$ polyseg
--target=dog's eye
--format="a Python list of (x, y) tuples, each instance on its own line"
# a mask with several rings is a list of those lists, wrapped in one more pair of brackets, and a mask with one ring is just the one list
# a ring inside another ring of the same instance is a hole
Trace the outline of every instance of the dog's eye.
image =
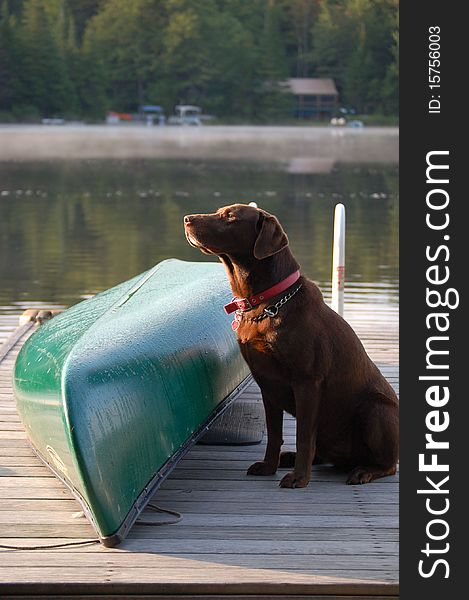
[(232, 221), (236, 220), (236, 217), (234, 213), (230, 212), (227, 212), (225, 216), (228, 221)]

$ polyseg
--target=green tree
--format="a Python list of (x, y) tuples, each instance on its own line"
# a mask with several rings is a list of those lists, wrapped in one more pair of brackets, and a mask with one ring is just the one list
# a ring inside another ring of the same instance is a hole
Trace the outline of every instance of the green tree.
[(312, 28), (318, 16), (320, 5), (320, 0), (282, 0), (283, 16), (283, 26), (282, 31), (288, 59), (289, 63), (289, 68), (291, 76), (300, 78), (311, 77), (313, 72), (312, 55)]
[(170, 113), (176, 103), (200, 104), (205, 111), (226, 118), (278, 121), (291, 114), (292, 97), (282, 91), (281, 82), (290, 77), (332, 77), (336, 82), (343, 101), (365, 112), (396, 112), (398, 88), (398, 0), (221, 0), (31, 0), (0, 0), (0, 109), (24, 116), (80, 115), (100, 120), (108, 108), (132, 113), (143, 103), (160, 104)]
[(395, 50), (395, 39), (398, 15), (398, 0), (323, 0), (317, 21), (313, 27), (313, 58), (316, 71), (319, 75), (334, 77), (344, 102), (352, 105), (361, 112), (372, 112), (384, 110), (386, 106), (396, 109), (397, 105), (393, 98), (397, 93), (394, 74), (397, 63), (397, 54)]
[(162, 33), (162, 51), (160, 55), (160, 61), (155, 76), (156, 90), (160, 91), (165, 106), (170, 109), (177, 103), (195, 103), (199, 102), (209, 79), (212, 62), (208, 54), (206, 40), (210, 38), (202, 25), (204, 17), (202, 13), (203, 7), (208, 8), (208, 4), (214, 4), (209, 0), (203, 0), (200, 6), (194, 0), (169, 0), (167, 4), (167, 24)]
[(67, 0), (67, 9), (72, 16), (75, 24), (75, 30), (77, 43), (81, 45), (84, 33), (89, 20), (99, 12), (106, 0)]
[(333, 2), (329, 0), (323, 0), (317, 20), (313, 26), (313, 45), (312, 58), (316, 76), (332, 77), (338, 85), (339, 89), (343, 88), (344, 84), (347, 60), (353, 49), (354, 43), (352, 25), (344, 9), (344, 2)]
[(368, 101), (371, 94), (369, 87), (373, 82), (373, 63), (369, 48), (367, 46), (366, 28), (363, 22), (358, 27), (358, 32), (356, 36), (355, 46), (349, 55), (345, 71), (343, 77), (343, 84), (344, 94), (347, 103), (353, 106), (359, 113), (363, 113), (367, 112), (369, 108)]
[(0, 111), (10, 111), (14, 101), (17, 88), (17, 70), (15, 69), (16, 49), (16, 42), (13, 24), (14, 22), (9, 13), (7, 2), (0, 7)]
[(253, 83), (255, 76), (256, 61), (254, 57), (255, 41), (251, 33), (245, 29), (237, 18), (228, 12), (214, 12), (210, 17), (207, 23), (202, 22), (202, 27), (208, 29), (212, 35), (205, 57), (200, 62), (198, 69), (202, 72), (205, 83), (198, 91), (198, 101), (208, 111), (219, 115), (246, 117), (252, 116), (253, 91)]
[(110, 107), (106, 92), (106, 73), (102, 58), (94, 42), (92, 34), (89, 34), (80, 51), (75, 55), (76, 67), (76, 86), (81, 112), (84, 115), (96, 120), (100, 120), (104, 119), (106, 112)]
[(34, 107), (44, 116), (63, 115), (74, 108), (75, 101), (73, 89), (69, 76), (65, 59), (61, 51), (56, 29), (51, 21), (50, 6), (46, 0), (26, 0), (19, 32), (21, 50), (18, 68), (20, 73), (19, 92), (22, 101), (25, 105)]
[(112, 99), (112, 107), (117, 110), (132, 111), (148, 100), (147, 89), (161, 56), (161, 28), (165, 20), (165, 2), (161, 0), (108, 0), (100, 12), (89, 21), (84, 36), (84, 46), (91, 48), (100, 56), (106, 80), (107, 95)]
[(397, 4), (398, 0), (396, 0), (396, 8), (394, 18), (394, 30), (392, 34), (392, 48), (391, 46), (392, 61), (388, 66), (384, 81), (383, 90), (383, 112), (390, 114), (397, 114), (399, 109), (399, 17)]
[(174, 0), (168, 3), (168, 25), (163, 34), (163, 52), (161, 56), (161, 67), (157, 73), (156, 89), (161, 90), (164, 104), (169, 107), (179, 102), (201, 104), (207, 111), (213, 111), (219, 115), (250, 115), (253, 96), (252, 91), (256, 68), (255, 41), (252, 35), (230, 11), (218, 9), (215, 1)]
[(290, 105), (290, 97), (284, 90), (281, 83), (289, 77), (283, 37), (280, 30), (281, 12), (279, 5), (273, 0), (269, 0), (265, 3), (264, 22), (263, 30), (260, 36), (260, 42), (258, 52), (258, 91), (256, 105), (256, 115), (263, 120), (270, 120), (287, 115)]

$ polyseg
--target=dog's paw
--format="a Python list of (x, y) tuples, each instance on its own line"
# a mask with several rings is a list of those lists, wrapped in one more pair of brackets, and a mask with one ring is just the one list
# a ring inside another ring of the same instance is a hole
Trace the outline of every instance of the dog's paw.
[(307, 486), (309, 482), (309, 478), (302, 476), (297, 476), (294, 472), (290, 472), (285, 475), (280, 482), (279, 486), (283, 488), (303, 488)]
[(350, 472), (346, 481), (346, 485), (357, 485), (366, 484), (373, 480), (373, 473), (366, 469), (361, 467), (357, 467)]
[(247, 471), (247, 475), (262, 476), (272, 475), (276, 473), (276, 468), (270, 464), (263, 461), (259, 461), (254, 463), (249, 467)]
[(279, 468), (293, 468), (295, 464), (296, 452), (292, 451), (283, 451), (285, 452), (281, 452), (280, 457), (279, 464)]

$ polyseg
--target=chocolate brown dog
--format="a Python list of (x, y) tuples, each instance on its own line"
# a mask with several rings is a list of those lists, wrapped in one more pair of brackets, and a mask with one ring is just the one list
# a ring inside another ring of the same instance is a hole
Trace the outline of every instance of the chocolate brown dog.
[[(277, 218), (263, 210), (240, 204), (219, 208), (216, 213), (187, 215), (183, 218), (186, 236), (190, 244), (204, 252), (217, 255), (225, 265), (234, 295), (239, 299), (227, 309), (236, 311), (234, 324), (242, 354), (261, 390), (265, 409), (268, 438), (264, 460), (249, 466), (248, 475), (272, 475), (280, 467), (295, 467), (280, 482), (281, 487), (306, 487), (310, 479), (312, 463), (321, 460), (349, 470), (347, 484), (361, 484), (395, 473), (398, 459), (398, 401), (393, 389), (367, 355), (360, 341), (348, 323), (326, 305), (319, 289), (313, 282), (297, 274), (299, 267), (289, 248), (288, 239)], [(284, 410), (296, 417), (296, 452), (281, 452)]]

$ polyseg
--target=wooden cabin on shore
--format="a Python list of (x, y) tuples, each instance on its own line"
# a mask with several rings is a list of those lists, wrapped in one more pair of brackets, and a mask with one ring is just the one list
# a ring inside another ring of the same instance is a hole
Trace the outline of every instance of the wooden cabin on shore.
[(339, 95), (334, 80), (329, 78), (293, 78), (286, 80), (287, 88), (296, 98), (294, 113), (298, 119), (318, 119), (329, 120), (337, 112), (339, 104)]

